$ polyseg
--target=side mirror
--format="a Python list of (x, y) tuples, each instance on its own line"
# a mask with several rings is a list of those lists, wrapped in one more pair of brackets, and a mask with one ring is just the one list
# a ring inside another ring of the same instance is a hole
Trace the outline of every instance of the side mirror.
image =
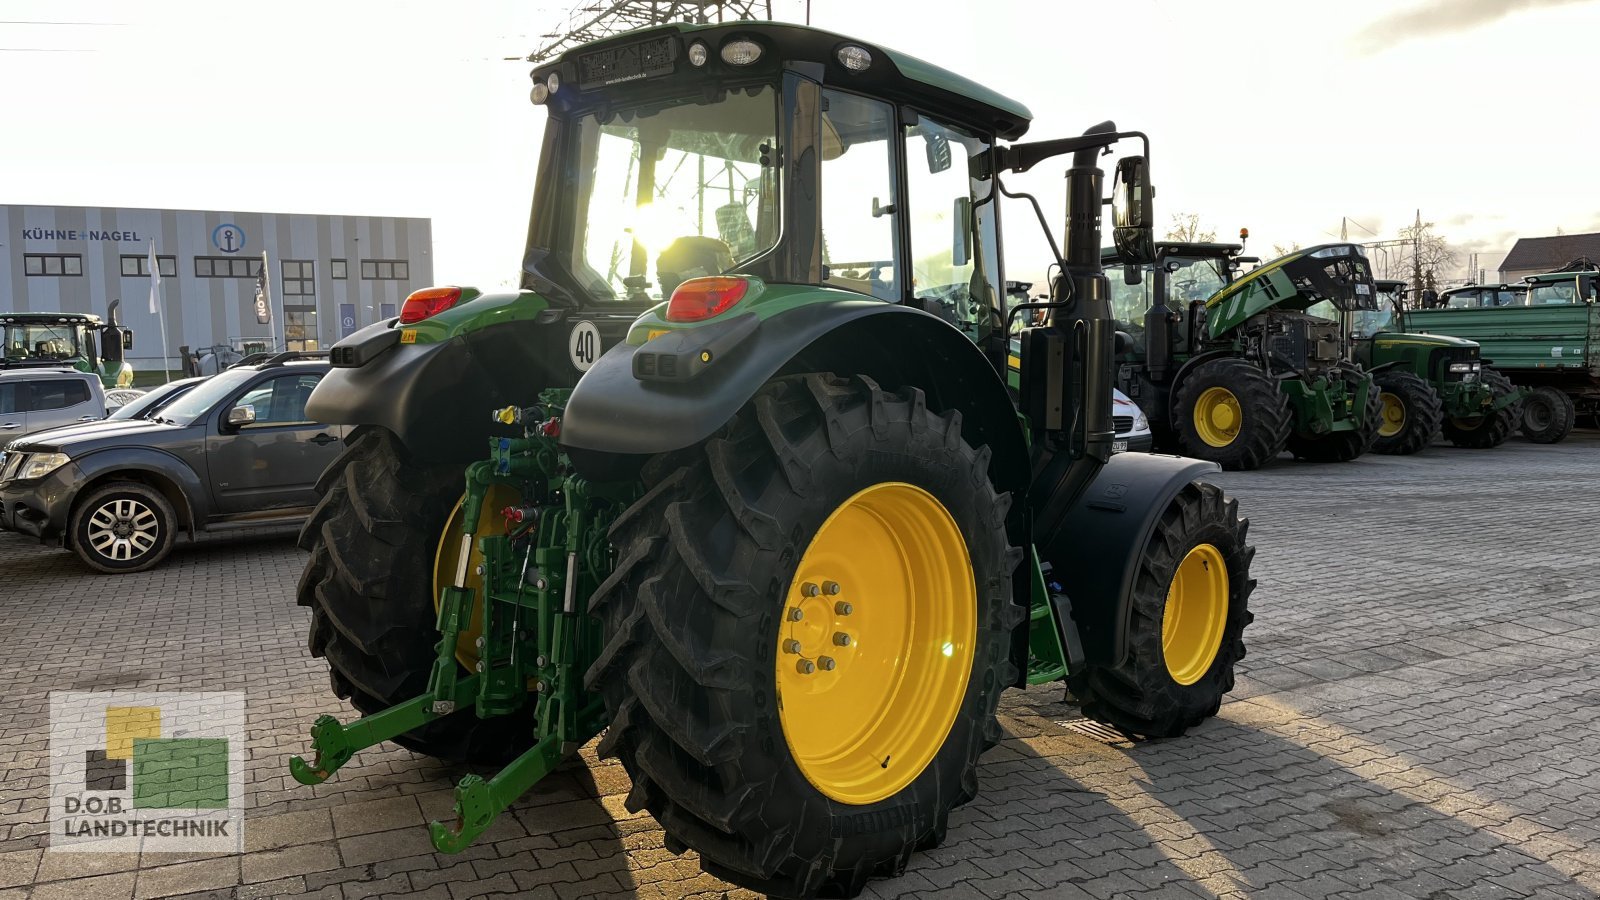
[(253, 406), (247, 404), (234, 407), (229, 410), (227, 417), (227, 425), (237, 427), (253, 424), (256, 420), (256, 413)]
[(942, 133), (934, 131), (923, 131), (926, 159), (929, 173), (939, 173), (950, 169), (952, 164), (952, 155), (948, 138)]
[(1123, 280), (1126, 285), (1138, 285), (1142, 283), (1143, 266), (1125, 265), (1123, 268)]
[(1155, 261), (1154, 236), (1152, 203), (1153, 189), (1149, 182), (1146, 160), (1141, 156), (1129, 156), (1118, 161), (1112, 196), (1114, 242), (1119, 259), (1125, 265), (1144, 265)]
[(129, 350), (133, 349), (133, 335), (130, 329), (122, 329), (121, 334), (121, 345), (124, 350)]

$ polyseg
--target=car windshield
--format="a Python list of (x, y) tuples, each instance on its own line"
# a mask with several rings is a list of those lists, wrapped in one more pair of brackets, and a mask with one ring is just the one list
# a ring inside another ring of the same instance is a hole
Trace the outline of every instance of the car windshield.
[(80, 325), (33, 323), (21, 324), (9, 324), (4, 326), (3, 337), (5, 358), (10, 361), (25, 360), (50, 360), (65, 361), (82, 355), (80, 350), (84, 339), (84, 328)]
[(190, 389), (193, 385), (177, 384), (169, 384), (154, 388), (115, 410), (106, 417), (109, 420), (123, 420), (149, 417), (147, 413), (154, 412), (174, 401), (176, 397)]
[(688, 98), (641, 107), (616, 108), (579, 115), (574, 127), (578, 178), (570, 187), (576, 202), (569, 265), (579, 284), (596, 300), (660, 301), (683, 279), (726, 272), (773, 247), (778, 239), (777, 91), (766, 85), (724, 91), (713, 99)]
[(227, 370), (209, 379), (171, 403), (151, 418), (180, 425), (187, 425), (204, 415), (219, 402), (249, 381), (257, 372), (253, 367)]

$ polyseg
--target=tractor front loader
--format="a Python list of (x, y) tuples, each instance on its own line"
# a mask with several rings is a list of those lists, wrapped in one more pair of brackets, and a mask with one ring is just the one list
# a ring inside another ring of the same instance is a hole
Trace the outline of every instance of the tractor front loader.
[(1501, 445), (1517, 425), (1524, 393), (1512, 385), (1511, 381), (1482, 360), (1478, 343), (1444, 335), (1405, 332), (1404, 280), (1376, 280), (1376, 300), (1353, 313), (1352, 358), (1375, 376), (1382, 418), (1373, 451), (1393, 455), (1411, 455), (1428, 447), (1440, 432), (1458, 447), (1485, 449)]
[(1349, 360), (1349, 314), (1372, 296), (1371, 270), (1359, 245), (1329, 244), (1299, 250), (1240, 275), (1242, 244), (1162, 242), (1144, 272), (1130, 269), (1112, 290), (1119, 324), (1137, 337), (1119, 365), (1119, 387), (1157, 424), (1157, 449), (1214, 461), (1226, 469), (1255, 469), (1288, 449), (1298, 458), (1317, 462), (1353, 460), (1368, 450), (1378, 434), (1378, 402), (1370, 374)]
[[(1105, 123), (1076, 138), (1014, 144), (1030, 124), (1025, 107), (955, 74), (876, 45), (796, 25), (742, 22), (658, 27), (582, 46), (535, 70), (532, 100), (550, 113), (519, 293), (508, 296), (435, 288), (410, 297), (401, 317), (342, 340), (307, 410), (320, 420), (357, 426), (301, 539), (311, 553), (298, 597), (311, 611), (310, 651), (328, 659), (334, 688), (365, 716), (346, 724), (325, 716), (312, 727), (313, 756), (290, 765), (299, 782), (321, 783), (361, 749), (388, 739), (444, 759), (506, 763), (496, 776), (459, 782), (454, 820), (431, 825), (436, 848), (460, 851), (531, 786), (591, 738), (633, 779), (627, 806), (652, 813), (673, 850), (695, 849), (706, 871), (775, 897), (850, 896), (944, 838), (951, 810), (976, 795), (978, 756), (1002, 738), (995, 708), (1005, 688), (1064, 681), (1086, 714), (1137, 736), (1173, 737), (1217, 711), (1244, 650), (1253, 551), (1235, 503), (1206, 480), (1212, 463), (1111, 451), (1115, 329), (1099, 254), (1104, 178), (1096, 157), (1134, 134)], [(1045, 300), (1007, 303), (997, 201), (1003, 176), (1070, 155), (1063, 270)], [(1121, 158), (1111, 197), (1119, 262), (1138, 267), (1155, 259), (1146, 154)], [(1022, 330), (1018, 403), (1006, 391), (1008, 320), (1041, 310), (1044, 324)]]

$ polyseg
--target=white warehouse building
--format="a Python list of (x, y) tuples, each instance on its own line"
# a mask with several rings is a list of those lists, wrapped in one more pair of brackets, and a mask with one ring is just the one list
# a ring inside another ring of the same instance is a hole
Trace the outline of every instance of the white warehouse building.
[[(121, 298), (120, 320), (134, 331), (134, 349), (127, 354), (136, 371), (159, 370), (162, 344), (156, 315), (149, 310), (150, 279), (148, 258), (153, 242), (159, 268), (169, 370), (181, 369), (179, 349), (228, 345), (241, 349), (322, 350), (358, 328), (395, 315), (407, 293), (433, 283), (431, 219), (93, 207), (0, 205), (0, 313), (58, 311), (106, 316), (109, 302)], [(260, 324), (255, 297), (265, 251), (271, 298), (270, 324)]]

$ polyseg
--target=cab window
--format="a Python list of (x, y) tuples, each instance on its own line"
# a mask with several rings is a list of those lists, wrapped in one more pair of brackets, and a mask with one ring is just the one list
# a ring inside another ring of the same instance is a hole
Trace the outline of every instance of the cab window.
[(897, 271), (895, 198), (897, 191), (893, 171), (894, 110), (889, 103), (824, 89), (821, 133), (820, 206), (823, 284), (891, 301), (900, 300)]
[(31, 398), (29, 409), (36, 411), (63, 409), (90, 401), (90, 392), (86, 383), (78, 379), (66, 380), (59, 379), (34, 382), (30, 387)]
[(925, 116), (904, 130), (908, 207), (906, 218), (911, 250), (912, 295), (921, 301), (922, 308), (946, 319), (978, 339), (997, 324), (999, 303), (995, 205), (991, 199), (992, 181), (971, 177), (971, 161), (989, 152), (990, 142), (960, 128)]
[(1578, 302), (1576, 287), (1576, 279), (1564, 281), (1534, 284), (1529, 291), (1528, 305), (1569, 304)]
[(1132, 332), (1143, 329), (1145, 315), (1151, 304), (1151, 287), (1155, 274), (1146, 267), (1139, 284), (1127, 285), (1121, 267), (1113, 267), (1106, 272), (1110, 286), (1110, 303), (1113, 317), (1119, 330)]

